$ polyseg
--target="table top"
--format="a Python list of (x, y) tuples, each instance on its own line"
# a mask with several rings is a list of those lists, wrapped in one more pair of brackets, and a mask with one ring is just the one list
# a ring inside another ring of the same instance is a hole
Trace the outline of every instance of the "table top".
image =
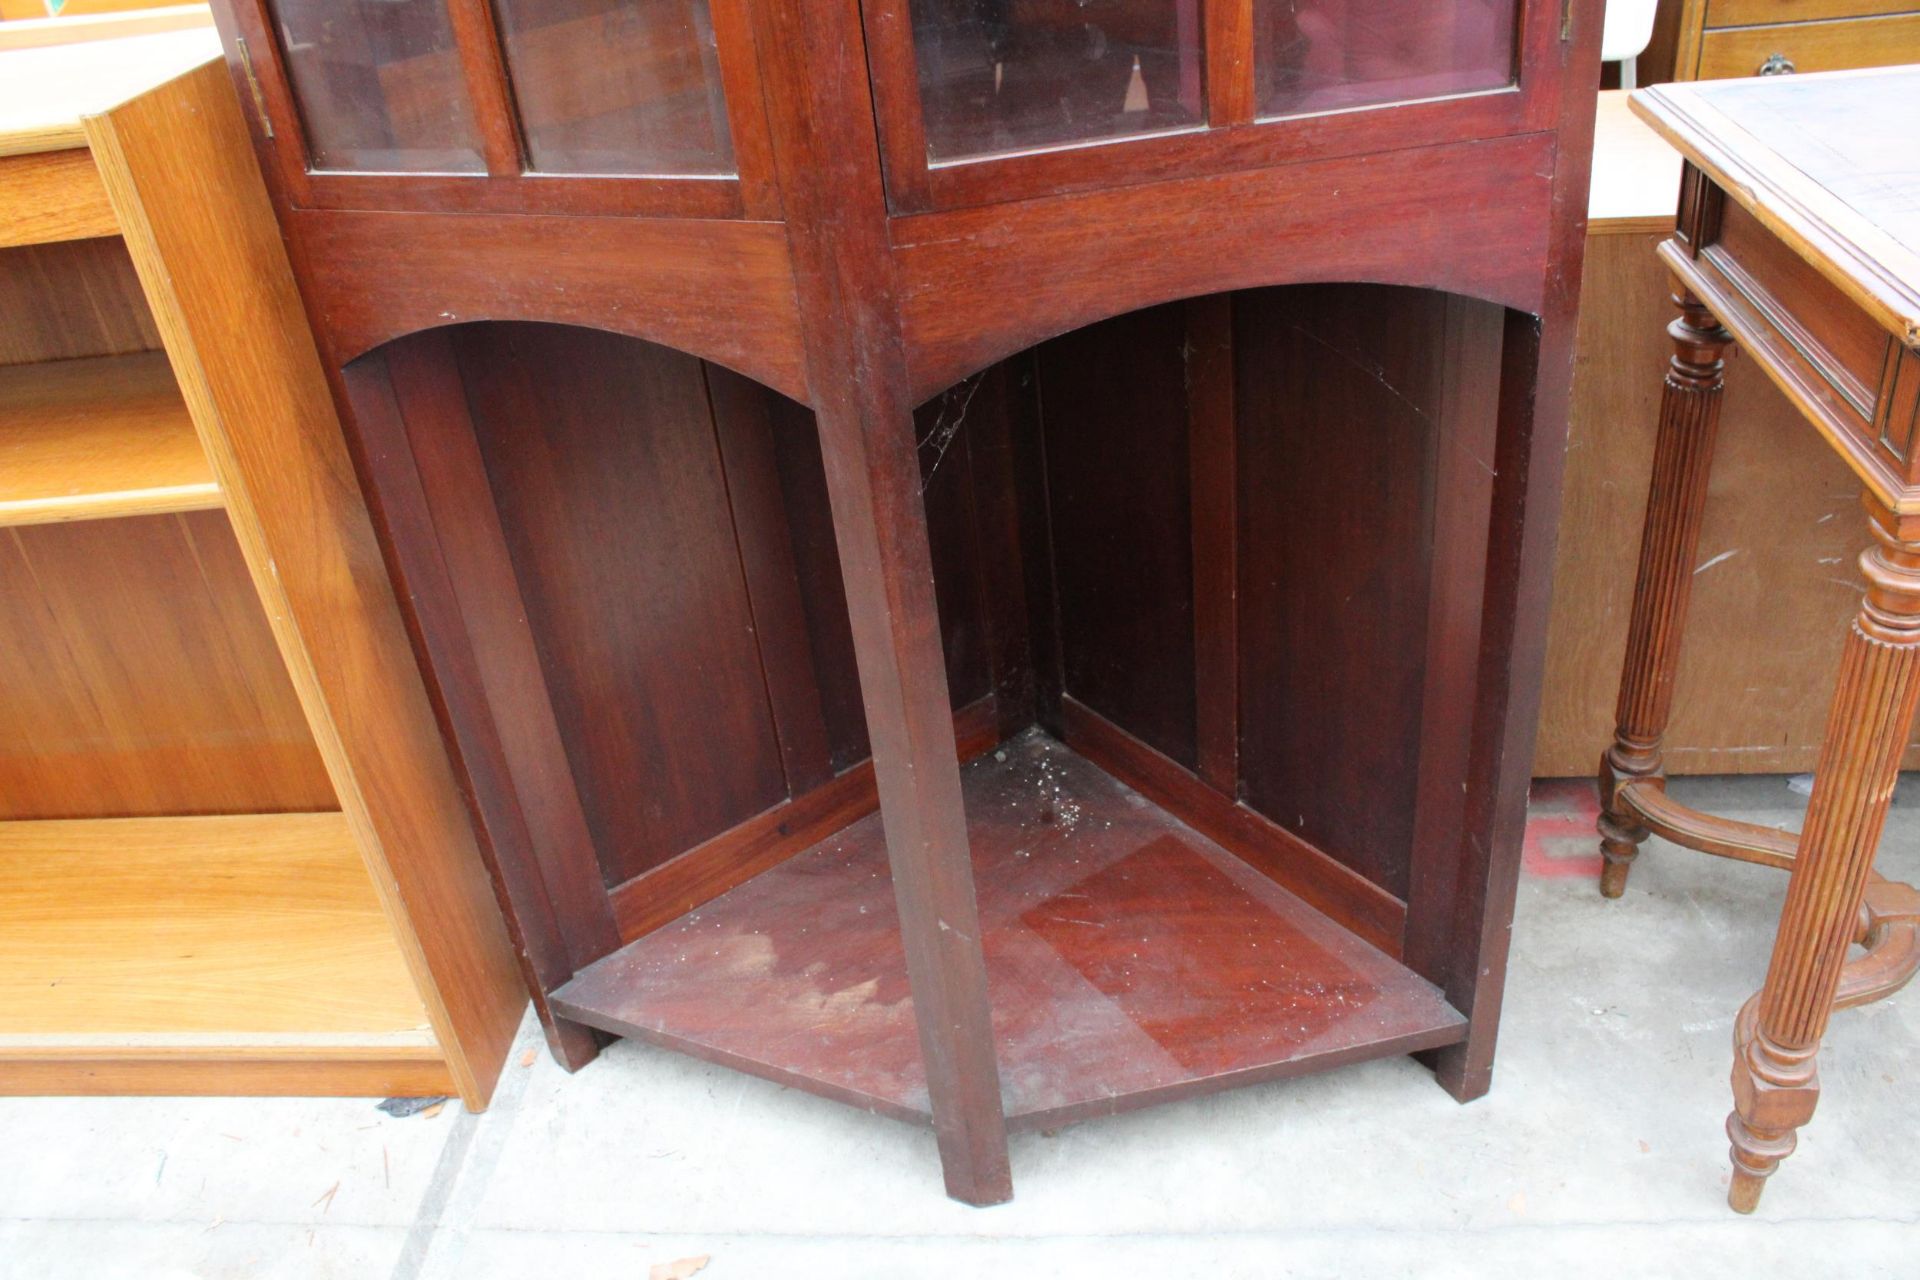
[(1629, 90), (1607, 90), (1598, 94), (1588, 212), (1590, 234), (1663, 233), (1673, 230), (1682, 163), (1678, 152), (1629, 108)]
[(0, 156), (62, 150), (86, 146), (82, 116), (102, 112), (221, 54), (217, 33), (208, 25), (185, 29), (107, 39), (10, 49), (0, 46)]
[(1908, 346), (1920, 348), (1920, 67), (1892, 67), (1860, 71), (1662, 85), (1633, 94), (1633, 109), (1715, 183)]

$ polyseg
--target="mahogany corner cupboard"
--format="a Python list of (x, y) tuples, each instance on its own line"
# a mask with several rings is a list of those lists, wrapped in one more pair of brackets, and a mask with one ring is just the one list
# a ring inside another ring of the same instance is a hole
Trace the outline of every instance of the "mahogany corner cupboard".
[(577, 1068), (611, 1035), (636, 1037), (934, 1129), (950, 1195), (980, 1205), (1011, 1196), (1006, 1135), (1375, 1057), (1419, 1052), (1458, 1099), (1488, 1089), (1524, 816), (1570, 371), (1602, 5), (1583, 0), (215, 0), (217, 18), (366, 493), (556, 1055)]

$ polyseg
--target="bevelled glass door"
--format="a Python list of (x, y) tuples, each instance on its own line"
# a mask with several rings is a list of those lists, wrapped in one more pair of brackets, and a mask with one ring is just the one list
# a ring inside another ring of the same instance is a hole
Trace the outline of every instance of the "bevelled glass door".
[(1561, 0), (863, 0), (868, 43), (890, 194), (896, 212), (911, 213), (1323, 156), (1515, 133), (1538, 127), (1561, 66)]
[(495, 0), (496, 21), (530, 169), (542, 173), (721, 175), (733, 172), (733, 154), (715, 36), (707, 0)]
[(1256, 114), (1268, 118), (1420, 100), (1506, 87), (1514, 82), (1517, 0), (1253, 0)]
[(451, 23), (443, 0), (395, 0), (386, 4), (355, 0), (277, 0), (274, 6), (289, 79), (299, 107), (313, 167), (321, 171), (478, 173), (485, 170), (480, 137), (468, 99)]
[(778, 212), (746, 0), (235, 0), (236, 42), (256, 107), (269, 122), (282, 176), (299, 207), (630, 214), (705, 217), (772, 217)]
[(935, 161), (1199, 127), (1205, 122), (1200, 0), (1022, 0), (1001, 4), (969, 0), (911, 0), (913, 37), (928, 158)]

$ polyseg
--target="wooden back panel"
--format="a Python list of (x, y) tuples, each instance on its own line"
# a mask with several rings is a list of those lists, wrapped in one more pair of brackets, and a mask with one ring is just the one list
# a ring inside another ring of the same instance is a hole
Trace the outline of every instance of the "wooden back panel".
[(1137, 312), (1057, 338), (1037, 350), (1039, 412), (1045, 441), (1047, 513), (1051, 534), (1062, 690), (1185, 767), (1196, 760), (1194, 552), (1191, 530), (1185, 311), (1176, 304)]
[(1430, 580), (1434, 458), (1440, 447), (1446, 297), (1412, 290), (1311, 287), (1246, 295), (1237, 309), (1243, 559), (1240, 575), (1242, 771), (1248, 803), (1404, 900), (1408, 894)]
[[(0, 530), (0, 653), (0, 819), (310, 811), (336, 808), (336, 801), (224, 513), (208, 512)], [(124, 241), (115, 236), (0, 248), (0, 366), (155, 351), (161, 342)]]
[[(1490, 454), (1499, 377), (1499, 307), (1430, 291), (1376, 286), (1301, 286), (1247, 292), (1131, 313), (1041, 345), (1035, 352), (1044, 456), (1060, 691), (1169, 761), (1279, 826), (1404, 905), (1413, 892), (1420, 806), (1435, 803), (1422, 780), (1435, 772), (1459, 773), (1470, 689), (1436, 680), (1427, 638), (1450, 617), (1477, 619), (1484, 568)], [(1203, 768), (1198, 744), (1211, 735), (1231, 744)], [(1471, 636), (1444, 634), (1437, 652), (1466, 647)], [(1452, 754), (1433, 747), (1434, 734), (1459, 738)], [(1196, 584), (1225, 576), (1225, 590), (1199, 592)]]
[[(1486, 551), (1504, 310), (1488, 303), (1391, 286), (1296, 286), (1174, 304), (1096, 324), (966, 380), (922, 405), (915, 419), (951, 705), (986, 706), (996, 740), (1040, 719), (1107, 764), (1088, 712), (1153, 755), (1155, 778), (1214, 791), (1256, 835), (1230, 837), (1274, 875), (1395, 952), (1413, 899), (1456, 855)], [(620, 335), (555, 325), (479, 323), (415, 335), (379, 350), (349, 370), (371, 476), (404, 548), (432, 534), (447, 553), (448, 608), (422, 604), (419, 622), (457, 749), (479, 770), (500, 734), (503, 775), (474, 775), (483, 798), (515, 792), (522, 817), (503, 809), (487, 819), (500, 858), (520, 858), (548, 906), (519, 909), (552, 932), (550, 986), (620, 937), (633, 937), (823, 833), (822, 814), (865, 811), (841, 796), (868, 743), (812, 415), (777, 393), (687, 355)], [(581, 852), (559, 859), (560, 829), (519, 825), (561, 791), (580, 816)], [(597, 894), (611, 903), (614, 931), (599, 935), (576, 914)], [(510, 613), (527, 638), (509, 659), (496, 630)], [(466, 438), (464, 480), (443, 465), (451, 434)], [(426, 601), (435, 570), (409, 567), (409, 596)], [(400, 451), (412, 453), (420, 482), (395, 471)], [(1180, 813), (1214, 804), (1190, 793), (1171, 802)], [(404, 494), (424, 482), (425, 508)]]
[[(657, 910), (658, 871), (677, 884), (690, 854), (725, 878), (759, 855), (758, 820), (804, 802), (864, 762), (869, 748), (813, 416), (770, 389), (686, 354), (613, 333), (560, 325), (487, 322), (425, 332), (392, 342), (354, 363), (347, 378), (372, 484), (391, 522), (424, 520), (448, 556), (449, 611), (419, 606), (425, 658), (435, 673), (456, 749), (472, 763), (500, 748), (523, 814), (483, 813), (501, 857), (531, 858), (538, 889), (557, 905), (611, 892), (624, 933)], [(996, 407), (961, 394), (933, 400), (920, 411), (927, 512), (939, 550), (933, 561), (955, 708), (990, 699), (996, 683), (967, 421), (991, 420)], [(592, 849), (556, 861), (557, 829), (525, 816), (552, 803), (579, 810)], [(576, 909), (558, 905), (553, 950), (577, 963), (611, 941), (583, 928)], [(501, 592), (516, 600), (528, 644), (508, 656), (489, 617)], [(433, 595), (427, 561), (405, 550), (399, 564), (416, 601)], [(460, 645), (470, 646), (475, 683), (458, 674)], [(469, 594), (478, 571), (489, 575), (489, 598)], [(469, 451), (476, 466), (446, 466), (455, 449)], [(550, 716), (553, 734), (529, 728)]]
[(0, 819), (148, 816), (183, 814), (303, 812), (336, 808), (336, 801), (224, 512), (207, 511), (0, 530), (0, 708)]
[(19, 364), (160, 349), (160, 341), (123, 242), (117, 238), (96, 238), (0, 249), (0, 364)]
[(452, 336), (479, 441), (561, 730), (609, 884), (621, 883), (785, 798), (788, 794), (701, 361), (613, 335), (541, 326), (504, 325), (463, 328)]

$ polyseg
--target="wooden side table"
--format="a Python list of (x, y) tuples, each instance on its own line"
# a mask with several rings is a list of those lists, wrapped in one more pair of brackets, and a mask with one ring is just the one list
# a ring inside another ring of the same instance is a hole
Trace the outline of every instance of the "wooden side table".
[[(1896, 992), (1920, 966), (1920, 891), (1877, 878), (1871, 866), (1920, 694), (1920, 349), (1920, 175), (1911, 164), (1920, 142), (1911, 105), (1920, 95), (1920, 69), (1896, 68), (1780, 79), (1668, 85), (1636, 94), (1633, 107), (1686, 157), (1676, 233), (1658, 251), (1676, 276), (1678, 305), (1619, 700), (1615, 740), (1601, 761), (1603, 894), (1619, 897), (1640, 844), (1652, 832), (1692, 849), (1788, 869), (1792, 875), (1767, 977), (1736, 1021), (1731, 1206), (1748, 1213), (1818, 1101), (1817, 1049), (1831, 1012)], [(1688, 810), (1665, 795), (1662, 752), (1717, 422), (1725, 351), (1739, 340), (1862, 480), (1873, 544), (1861, 557), (1866, 596), (1845, 644), (1804, 831), (1795, 836)]]

